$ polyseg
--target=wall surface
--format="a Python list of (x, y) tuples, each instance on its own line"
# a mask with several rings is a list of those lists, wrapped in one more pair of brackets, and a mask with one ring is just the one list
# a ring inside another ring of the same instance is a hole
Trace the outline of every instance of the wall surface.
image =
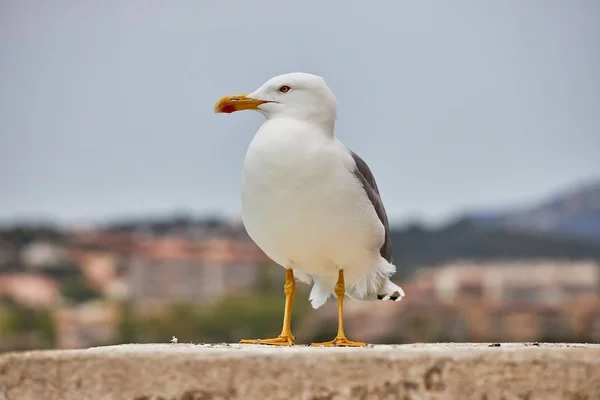
[(101, 347), (83, 350), (11, 353), (0, 356), (0, 400), (46, 399), (51, 400), (111, 399), (138, 400), (235, 400), (239, 399), (332, 400), (352, 399), (361, 400), (426, 400), (430, 399), (525, 400), (552, 399), (585, 400), (600, 399), (600, 345), (580, 344), (505, 344), (491, 347), (487, 344), (422, 344), (391, 346), (379, 345), (362, 348), (312, 348), (301, 346), (282, 348), (239, 345), (145, 344)]

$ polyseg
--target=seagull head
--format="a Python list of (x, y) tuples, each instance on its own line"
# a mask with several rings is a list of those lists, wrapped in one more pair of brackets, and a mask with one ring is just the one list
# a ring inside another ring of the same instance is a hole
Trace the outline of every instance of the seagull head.
[(261, 112), (268, 120), (279, 117), (300, 119), (320, 123), (334, 123), (337, 113), (337, 102), (335, 96), (322, 77), (306, 73), (289, 73), (271, 78), (252, 93), (239, 95), (225, 96), (218, 101), (214, 108), (215, 113), (230, 113), (243, 110), (255, 110)]

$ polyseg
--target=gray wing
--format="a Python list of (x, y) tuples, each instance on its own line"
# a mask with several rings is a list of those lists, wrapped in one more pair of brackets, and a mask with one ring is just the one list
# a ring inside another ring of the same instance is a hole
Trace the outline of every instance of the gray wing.
[(359, 179), (363, 186), (369, 199), (373, 205), (378, 216), (385, 229), (385, 240), (380, 250), (380, 255), (390, 263), (392, 263), (392, 255), (390, 229), (387, 215), (374, 177), (370, 169), (365, 161), (352, 151), (350, 149), (350, 152), (356, 164), (356, 168), (354, 171), (355, 176)]

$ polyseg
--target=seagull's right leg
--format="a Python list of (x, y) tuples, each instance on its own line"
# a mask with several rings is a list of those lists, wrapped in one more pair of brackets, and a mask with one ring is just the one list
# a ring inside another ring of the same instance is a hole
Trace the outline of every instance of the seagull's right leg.
[(295, 294), (296, 285), (292, 269), (286, 269), (286, 282), (284, 286), (284, 292), (286, 296), (284, 314), (283, 326), (281, 334), (277, 338), (269, 339), (245, 340), (241, 340), (240, 343), (253, 344), (275, 345), (284, 346), (292, 346), (295, 339), (291, 332), (291, 321), (292, 305)]
[(334, 288), (338, 302), (338, 332), (336, 338), (332, 341), (320, 343), (312, 343), (311, 346), (316, 347), (339, 347), (337, 346), (346, 347), (365, 347), (366, 343), (351, 341), (347, 339), (344, 331), (343, 322), (343, 302), (346, 291), (345, 290), (345, 285), (343, 269), (340, 269), (338, 275), (338, 280)]

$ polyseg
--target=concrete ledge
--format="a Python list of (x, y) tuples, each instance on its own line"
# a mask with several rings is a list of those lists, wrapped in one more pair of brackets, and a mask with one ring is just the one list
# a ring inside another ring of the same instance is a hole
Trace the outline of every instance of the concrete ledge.
[(294, 347), (290, 348), (232, 345), (150, 344), (113, 346), (82, 350), (11, 353), (0, 356), (0, 400), (44, 399), (49, 400), (114, 399), (137, 400), (224, 400), (244, 399), (327, 400), (357, 399), (361, 400), (392, 399), (475, 399), (480, 400), (545, 399), (591, 400), (600, 398), (600, 345), (566, 344), (543, 344), (534, 347), (521, 344), (503, 344), (499, 347), (490, 347), (486, 344), (422, 344), (391, 346), (372, 346), (364, 349)]

